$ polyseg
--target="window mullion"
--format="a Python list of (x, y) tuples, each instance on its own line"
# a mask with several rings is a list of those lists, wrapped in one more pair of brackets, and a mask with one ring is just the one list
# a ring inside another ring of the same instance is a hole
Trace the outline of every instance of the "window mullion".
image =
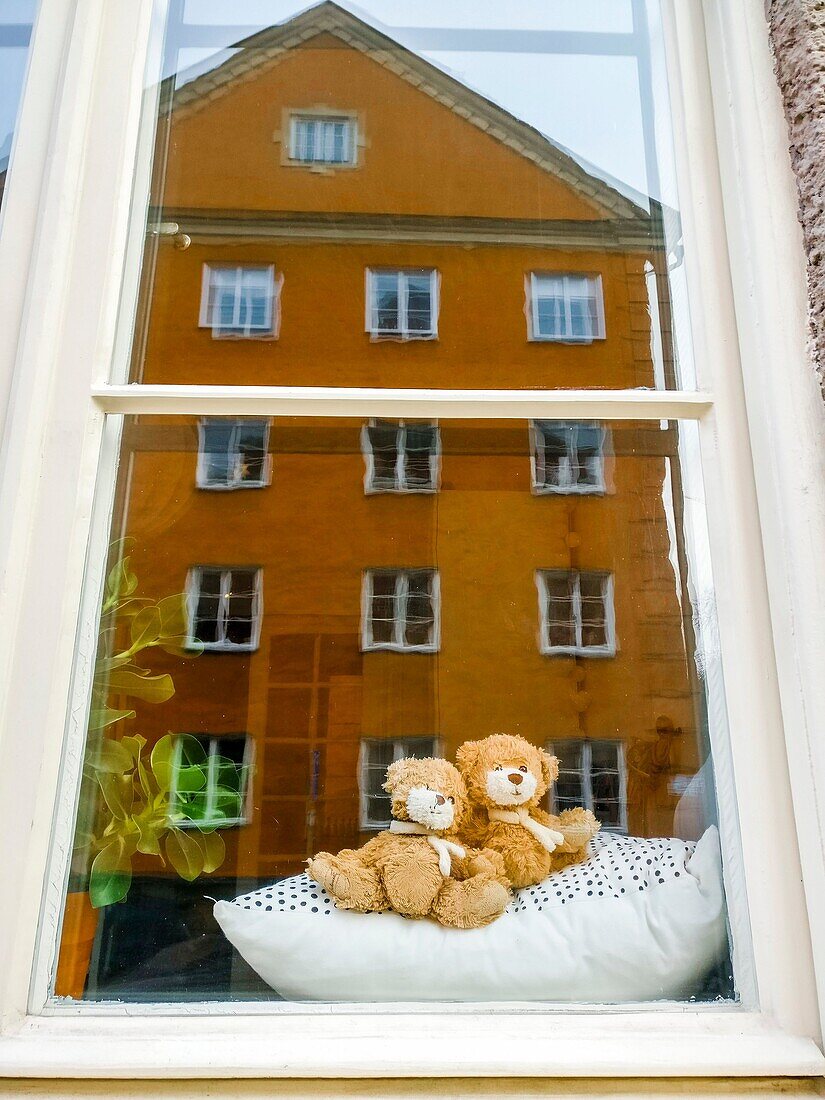
[(406, 639), (406, 625), (409, 579), (406, 572), (401, 572), (396, 576), (395, 589), (395, 597), (396, 601), (395, 612), (395, 632), (396, 644), (401, 647), (405, 647)]
[(397, 276), (398, 280), (398, 316), (399, 330), (401, 334), (407, 334), (408, 330), (408, 294), (409, 282), (405, 273), (399, 272)]
[(213, 820), (215, 808), (215, 794), (217, 763), (217, 741), (214, 737), (209, 740), (207, 763), (206, 792), (205, 821), (209, 822)]
[(582, 645), (582, 610), (581, 587), (581, 577), (578, 571), (574, 575), (573, 596), (573, 604), (576, 644), (577, 649), (581, 649)]
[(402, 489), (406, 487), (406, 474), (405, 470), (406, 454), (406, 428), (402, 422), (398, 428), (396, 434), (396, 479), (398, 488)]
[(231, 586), (231, 579), (232, 575), (230, 570), (223, 570), (221, 573), (220, 598), (218, 612), (217, 635), (217, 639), (221, 644), (225, 644), (227, 631), (227, 623), (229, 599), (229, 594)]

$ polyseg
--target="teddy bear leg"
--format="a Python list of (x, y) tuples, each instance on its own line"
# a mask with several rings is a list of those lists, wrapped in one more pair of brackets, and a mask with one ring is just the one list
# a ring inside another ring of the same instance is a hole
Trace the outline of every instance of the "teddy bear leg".
[(484, 927), (499, 917), (510, 901), (510, 891), (490, 873), (482, 873), (461, 881), (450, 879), (445, 880), (433, 907), (433, 914), (440, 923), (449, 927), (468, 929)]
[(415, 918), (427, 916), (431, 911), (436, 898), (444, 880), (436, 860), (423, 860), (414, 853), (401, 852), (388, 859), (383, 868), (383, 885), (390, 908), (403, 915)]
[(308, 862), (308, 873), (335, 901), (338, 908), (365, 911), (379, 911), (387, 909), (387, 902), (377, 869), (366, 866), (357, 859), (357, 853), (344, 850), (336, 856), (322, 851)]
[(457, 869), (460, 873), (454, 876), (460, 879), (466, 879), (479, 874), (488, 874), (493, 876), (506, 887), (510, 887), (504, 860), (500, 852), (490, 848), (482, 849), (468, 849), (465, 859), (458, 862)]

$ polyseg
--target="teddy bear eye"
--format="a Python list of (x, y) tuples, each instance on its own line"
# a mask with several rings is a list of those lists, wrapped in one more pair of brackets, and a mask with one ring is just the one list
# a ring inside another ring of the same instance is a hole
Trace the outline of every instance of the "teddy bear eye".
[(454, 799), (452, 796), (448, 796), (448, 801), (452, 804), (454, 804)]
[(523, 773), (527, 773), (528, 770), (526, 766), (519, 766), (519, 771)]

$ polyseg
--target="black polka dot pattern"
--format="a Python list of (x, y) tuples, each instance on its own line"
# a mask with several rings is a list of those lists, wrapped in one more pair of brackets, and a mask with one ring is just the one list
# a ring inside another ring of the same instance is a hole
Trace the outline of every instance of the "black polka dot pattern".
[[(683, 875), (695, 844), (664, 838), (647, 839), (607, 834), (600, 834), (590, 842), (588, 859), (583, 863), (553, 874), (539, 885), (516, 891), (508, 910), (511, 915), (547, 910), (563, 905), (595, 899), (622, 899), (663, 885)], [(335, 908), (333, 900), (305, 872), (237, 898), (233, 904), (248, 910), (258, 909), (267, 912), (296, 912), (321, 918), (330, 914)]]

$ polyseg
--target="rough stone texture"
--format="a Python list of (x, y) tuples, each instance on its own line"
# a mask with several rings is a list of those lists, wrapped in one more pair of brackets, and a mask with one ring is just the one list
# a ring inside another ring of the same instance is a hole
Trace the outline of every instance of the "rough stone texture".
[(766, 8), (770, 24), (776, 73), (783, 97), (790, 134), (790, 152), (799, 192), (799, 218), (803, 228), (808, 265), (808, 280), (811, 308), (812, 354), (821, 379), (825, 373), (825, 0), (767, 0)]

